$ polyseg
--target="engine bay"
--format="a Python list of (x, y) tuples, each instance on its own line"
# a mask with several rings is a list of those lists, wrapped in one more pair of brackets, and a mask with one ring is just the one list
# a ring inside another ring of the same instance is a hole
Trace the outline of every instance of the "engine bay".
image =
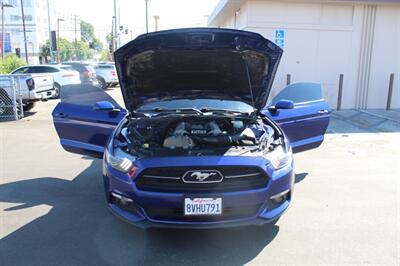
[(157, 155), (194, 154), (213, 154), (224, 153), (229, 150), (241, 150), (245, 149), (256, 150), (272, 150), (274, 145), (278, 145), (280, 140), (279, 136), (273, 126), (268, 124), (261, 117), (245, 116), (209, 115), (175, 114), (171, 114), (166, 116), (156, 116), (152, 117), (144, 116), (134, 117), (128, 118), (117, 133), (114, 142), (116, 146), (133, 155), (143, 155), (147, 154), (152, 156)]

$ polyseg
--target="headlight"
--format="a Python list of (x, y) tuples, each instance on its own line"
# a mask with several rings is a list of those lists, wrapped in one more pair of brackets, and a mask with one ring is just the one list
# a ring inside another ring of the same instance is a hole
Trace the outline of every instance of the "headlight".
[(292, 152), (291, 147), (289, 151), (285, 152), (285, 151), (282, 145), (281, 145), (277, 147), (273, 151), (266, 155), (266, 157), (270, 163), (270, 164), (274, 170), (277, 170), (282, 168), (286, 166), (291, 163), (292, 159)]
[(127, 158), (121, 157), (120, 157), (117, 155), (111, 155), (107, 148), (106, 150), (105, 148), (105, 154), (104, 154), (106, 162), (113, 168), (119, 171), (126, 173), (128, 173), (131, 169), (133, 165), (132, 161)]

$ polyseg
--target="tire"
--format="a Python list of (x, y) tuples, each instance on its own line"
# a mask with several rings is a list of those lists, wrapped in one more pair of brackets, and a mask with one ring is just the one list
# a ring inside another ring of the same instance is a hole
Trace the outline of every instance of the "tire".
[(35, 107), (36, 103), (37, 102), (28, 102), (24, 104), (23, 107), (24, 112), (29, 111)]
[(54, 88), (56, 92), (54, 96), (51, 97), (51, 99), (58, 99), (60, 97), (60, 93), (61, 87), (58, 83), (54, 83)]
[(97, 78), (98, 82), (98, 87), (103, 88), (101, 89), (105, 89), (107, 88), (107, 84), (103, 78), (98, 76)]
[[(13, 107), (10, 107), (13, 103), (11, 99), (6, 93), (5, 91), (0, 90), (0, 116), (5, 115), (3, 116), (13, 115), (14, 113)], [(8, 107), (5, 106), (8, 105)]]

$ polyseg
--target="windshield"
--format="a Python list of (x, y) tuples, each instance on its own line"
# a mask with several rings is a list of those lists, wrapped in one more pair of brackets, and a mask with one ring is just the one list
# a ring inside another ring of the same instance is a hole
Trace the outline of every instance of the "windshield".
[(99, 69), (112, 69), (116, 67), (112, 65), (111, 65), (95, 65), (94, 68)]
[(72, 67), (68, 66), (62, 66), (60, 67), (62, 70), (69, 71), (74, 71), (74, 69)]
[(245, 112), (250, 113), (253, 111), (253, 107), (243, 102), (230, 100), (208, 99), (177, 99), (175, 100), (158, 101), (145, 104), (138, 108), (138, 111), (142, 111), (151, 110), (156, 108), (169, 109), (192, 109), (190, 108), (199, 109), (217, 109), (224, 110)]

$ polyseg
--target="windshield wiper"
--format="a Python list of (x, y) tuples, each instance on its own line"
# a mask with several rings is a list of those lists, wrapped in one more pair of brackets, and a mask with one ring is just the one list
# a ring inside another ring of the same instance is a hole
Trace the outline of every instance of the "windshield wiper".
[(203, 108), (200, 110), (204, 113), (209, 112), (213, 113), (226, 114), (237, 114), (249, 116), (252, 113), (247, 112), (243, 112), (238, 110), (229, 110), (225, 109), (207, 108)]
[(139, 111), (144, 112), (146, 112), (150, 111), (158, 113), (181, 113), (194, 112), (200, 115), (204, 114), (203, 113), (202, 111), (196, 108), (175, 108), (177, 109), (169, 108), (155, 107), (151, 109), (141, 110)]
[(140, 110), (140, 112), (152, 112), (162, 114), (191, 113), (195, 113), (199, 115), (203, 115), (207, 113), (217, 114), (228, 115), (226, 114), (233, 115), (240, 115), (249, 116), (253, 113), (239, 111), (239, 110), (218, 109), (216, 108), (200, 108), (202, 109), (194, 108), (169, 108), (155, 107), (151, 109), (148, 109)]

